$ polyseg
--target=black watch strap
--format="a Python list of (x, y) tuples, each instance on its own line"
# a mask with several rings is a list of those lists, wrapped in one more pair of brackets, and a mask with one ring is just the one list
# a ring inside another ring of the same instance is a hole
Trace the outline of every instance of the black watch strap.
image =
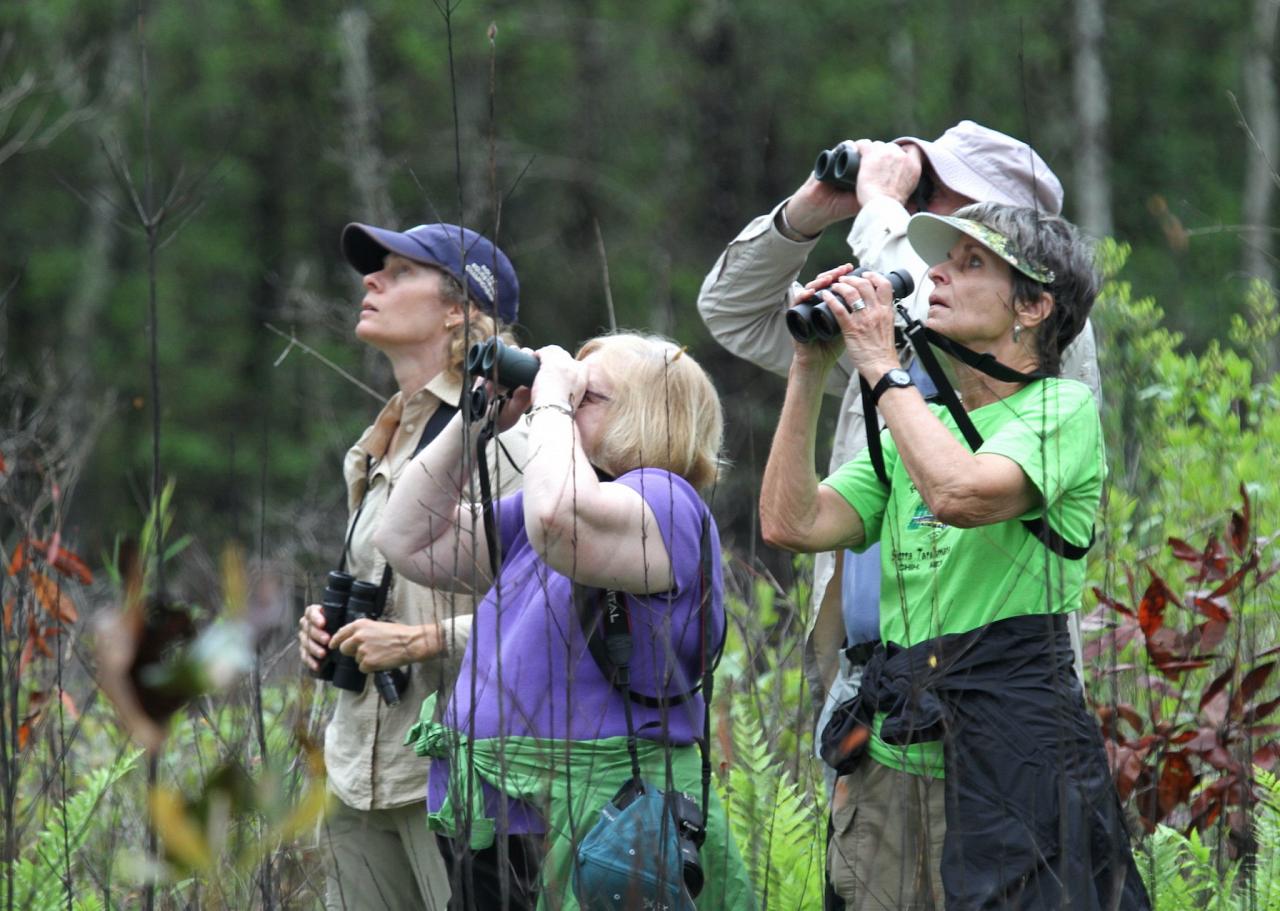
[(871, 396), (873, 405), (877, 404), (884, 393), (891, 388), (904, 388), (915, 385), (908, 371), (901, 368), (895, 368), (886, 372), (878, 381), (872, 390)]

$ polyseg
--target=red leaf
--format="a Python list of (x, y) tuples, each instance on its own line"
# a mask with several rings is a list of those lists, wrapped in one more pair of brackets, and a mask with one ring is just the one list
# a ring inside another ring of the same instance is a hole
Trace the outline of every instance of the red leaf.
[(1181, 753), (1173, 753), (1166, 757), (1157, 788), (1160, 817), (1166, 819), (1171, 811), (1187, 801), (1198, 779), (1185, 755)]
[(1221, 597), (1236, 589), (1251, 571), (1255, 570), (1259, 561), (1259, 553), (1253, 552), (1247, 561), (1211, 593), (1211, 597)]
[(1185, 541), (1179, 538), (1171, 537), (1167, 540), (1171, 548), (1172, 555), (1176, 558), (1184, 562), (1194, 563), (1200, 561), (1202, 556), (1202, 552)]
[(34, 653), (34, 644), (32, 639), (28, 638), (24, 644), (19, 661), (19, 675), (22, 675), (33, 659)]
[(1205, 706), (1226, 688), (1227, 684), (1233, 679), (1237, 667), (1233, 661), (1225, 671), (1213, 680), (1201, 695), (1198, 706), (1199, 710), (1204, 710)]
[(1197, 652), (1202, 653), (1209, 652), (1222, 642), (1228, 629), (1228, 623), (1210, 620), (1196, 627), (1198, 633), (1196, 647)]
[(32, 575), (32, 585), (34, 593), (46, 611), (56, 619), (64, 623), (75, 623), (78, 619), (78, 612), (70, 598), (62, 589), (59, 584), (41, 573), (35, 572)]
[(0, 473), (7, 473), (7, 465), (3, 456), (3, 454), (0, 454)]
[(24, 749), (29, 741), (31, 734), (31, 725), (25, 722), (20, 725), (17, 733), (18, 749), (20, 750)]
[(12, 633), (13, 628), (12, 624), (15, 605), (15, 599), (11, 598), (5, 604), (3, 610), (3, 623), (6, 633)]
[(1243, 723), (1248, 724), (1252, 724), (1265, 718), (1271, 714), (1278, 707), (1280, 707), (1280, 699), (1275, 699), (1258, 705), (1245, 711), (1242, 718)]
[(47, 562), (65, 576), (71, 577), (86, 585), (92, 583), (92, 574), (87, 565), (74, 553), (62, 547), (60, 543), (60, 535), (55, 533), (48, 544), (38, 541), (31, 541), (32, 548), (45, 555)]
[(1242, 557), (1249, 542), (1249, 519), (1246, 515), (1233, 511), (1228, 524), (1228, 541), (1233, 551)]
[(1278, 760), (1280, 760), (1280, 742), (1273, 742), (1267, 744), (1255, 751), (1251, 760), (1253, 764), (1269, 770), (1273, 768)]
[(1134, 613), (1131, 609), (1121, 602), (1109, 596), (1100, 588), (1094, 587), (1093, 592), (1099, 603), (1128, 616), (1133, 617)]
[(7, 571), (9, 576), (16, 576), (28, 564), (28, 560), (26, 556), (26, 542), (25, 540), (18, 543), (12, 555)]
[(1232, 701), (1233, 715), (1241, 714), (1244, 706), (1265, 683), (1274, 669), (1276, 662), (1273, 661), (1253, 668), (1244, 678)]
[(1132, 749), (1107, 742), (1107, 751), (1117, 791), (1120, 796), (1121, 802), (1127, 800), (1133, 789), (1143, 769), (1142, 759), (1138, 752)]
[(65, 690), (60, 690), (60, 699), (68, 715), (74, 720), (79, 719), (79, 711), (72, 698)]
[(1171, 603), (1177, 603), (1177, 599), (1162, 578), (1153, 572), (1151, 581), (1138, 606), (1137, 613), (1139, 623), (1143, 631), (1149, 638), (1162, 627), (1164, 610)]
[(1191, 605), (1201, 614), (1211, 620), (1222, 622), (1229, 622), (1232, 618), (1230, 610), (1222, 597), (1215, 593), (1211, 595), (1196, 595), (1191, 600)]

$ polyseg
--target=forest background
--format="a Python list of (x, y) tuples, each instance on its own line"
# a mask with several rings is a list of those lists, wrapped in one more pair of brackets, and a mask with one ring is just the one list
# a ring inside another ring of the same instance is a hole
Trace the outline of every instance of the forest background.
[[(521, 275), (521, 340), (572, 348), (611, 322), (675, 337), (709, 369), (726, 403), (729, 468), (712, 503), (734, 563), (740, 633), (726, 667), (725, 719), (745, 716), (749, 733), (724, 740), (746, 776), (785, 765), (797, 824), (816, 825), (813, 772), (806, 764), (797, 651), (807, 567), (759, 546), (754, 497), (784, 385), (715, 345), (695, 311), (697, 287), (727, 241), (802, 182), (817, 152), (843, 138), (933, 137), (965, 117), (1031, 141), (1065, 184), (1065, 214), (1100, 239), (1111, 282), (1095, 314), (1104, 383), (1112, 487), (1090, 573), (1105, 597), (1088, 597), (1102, 718), (1117, 718), (1153, 672), (1168, 684), (1125, 733), (1108, 731), (1134, 814), (1187, 831), (1217, 826), (1216, 871), (1252, 851), (1245, 821), (1250, 761), (1273, 766), (1268, 650), (1276, 641), (1267, 584), (1274, 553), (1277, 424), (1275, 264), (1277, 129), (1276, 0), (1072, 2), (661, 0), (529, 0), (519, 3), (376, 0), (127, 3), (116, 0), (11, 0), (0, 5), (0, 341), (5, 422), (0, 433), (0, 539), (7, 564), (2, 749), (7, 884), (37, 833), (48, 832), (75, 794), (96, 793), (120, 820), (131, 818), (112, 790), (173, 787), (194, 806), (231, 755), (259, 785), (270, 772), (305, 793), (307, 744), (323, 723), (324, 690), (298, 690), (291, 636), (295, 615), (336, 560), (346, 502), (338, 478), (341, 456), (393, 388), (385, 363), (352, 336), (361, 291), (336, 242), (346, 221), (398, 226), (457, 220), (499, 239)], [(120, 541), (148, 542), (143, 523), (169, 481), (164, 537), (176, 546), (167, 586), (206, 621), (237, 602), (259, 635), (249, 689), (180, 713), (176, 724), (217, 730), (200, 771), (130, 758), (91, 677), (91, 616), (121, 599), (112, 568)], [(215, 857), (168, 857), (161, 892), (143, 886), (158, 815), (117, 827), (108, 842), (86, 822), (83, 852), (66, 836), (53, 869), (65, 889), (86, 876), (105, 907), (130, 907), (128, 895), (180, 907), (304, 906), (314, 898), (314, 859), (290, 847), (285, 809), (241, 806), (265, 851), (236, 866), (239, 886), (207, 884), (230, 848), (201, 827)], [(1253, 581), (1199, 594), (1232, 605), (1230, 636), (1193, 626), (1171, 646), (1137, 602), (1188, 560), (1196, 571), (1182, 605), (1204, 622), (1191, 591), (1228, 565)], [(1179, 711), (1190, 732), (1212, 727), (1239, 774), (1212, 820), (1194, 802), (1227, 773), (1198, 753), (1177, 764)], [(810, 274), (847, 258), (842, 229), (831, 229), (810, 259)], [(1206, 569), (1209, 537), (1228, 522), (1223, 540), (1241, 545)], [(60, 548), (68, 587), (50, 599), (36, 578), (54, 578)], [(765, 886), (787, 865), (755, 845)], [(739, 781), (741, 800), (777, 805), (782, 799)], [(0, 907), (25, 907), (10, 887)], [(246, 717), (260, 734), (246, 747)]]

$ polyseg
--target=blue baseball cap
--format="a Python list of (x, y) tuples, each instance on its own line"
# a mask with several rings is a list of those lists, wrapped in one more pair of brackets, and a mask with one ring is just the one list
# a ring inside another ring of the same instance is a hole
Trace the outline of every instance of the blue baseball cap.
[(460, 226), (440, 223), (419, 225), (402, 232), (351, 222), (343, 228), (340, 247), (346, 260), (363, 275), (380, 270), (387, 253), (395, 253), (413, 261), (442, 269), (467, 288), (470, 298), (491, 315), (496, 314), (504, 324), (516, 323), (519, 303), (519, 282), (514, 268), (506, 254), (488, 239), (474, 231)]

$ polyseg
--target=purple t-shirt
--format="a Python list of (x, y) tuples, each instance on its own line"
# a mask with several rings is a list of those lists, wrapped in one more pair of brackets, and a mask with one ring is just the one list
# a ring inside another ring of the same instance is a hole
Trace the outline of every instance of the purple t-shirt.
[[(627, 735), (623, 696), (604, 676), (590, 653), (574, 608), (571, 579), (551, 569), (535, 552), (525, 531), (522, 491), (495, 504), (496, 522), (504, 556), (499, 582), (478, 605), (460, 673), (442, 723), (475, 739), (514, 735), (560, 740), (593, 740)], [(705, 504), (686, 480), (663, 469), (638, 469), (616, 480), (638, 492), (648, 505), (672, 565), (675, 587), (667, 593), (626, 597), (633, 639), (631, 667), (632, 690), (648, 696), (683, 693), (699, 682), (702, 673), (703, 631), (699, 608), (702, 590), (701, 539), (703, 515), (708, 517), (711, 576), (706, 635), (712, 646), (720, 642), (724, 626), (723, 591), (718, 532)], [(680, 745), (691, 744), (702, 730), (704, 707), (701, 695), (664, 709), (632, 702), (633, 722), (639, 737)], [(527, 834), (544, 831), (541, 819), (528, 805), (510, 800), (507, 834)], [(433, 812), (443, 804), (448, 784), (448, 764), (439, 759), (432, 763), (427, 803)], [(495, 816), (498, 795), (486, 786), (486, 809)]]

